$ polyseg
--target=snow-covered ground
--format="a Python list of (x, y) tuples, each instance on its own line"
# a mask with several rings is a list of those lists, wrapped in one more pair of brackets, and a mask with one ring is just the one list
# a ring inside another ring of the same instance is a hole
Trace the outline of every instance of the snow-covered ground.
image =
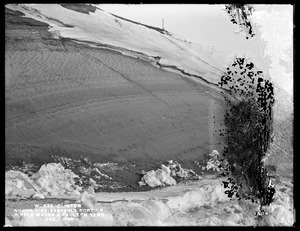
[[(254, 226), (258, 225), (265, 226), (291, 226), (294, 222), (294, 212), (292, 204), (291, 185), (287, 181), (276, 184), (278, 191), (275, 197), (275, 202), (265, 209), (268, 213), (262, 220), (258, 221), (254, 214), (259, 211), (259, 205), (245, 200), (239, 200), (235, 197), (229, 198), (222, 183), (226, 178), (207, 177), (197, 181), (187, 182), (172, 186), (145, 192), (109, 193), (94, 193), (92, 186), (86, 191), (79, 192), (72, 178), (76, 178), (75, 174), (59, 165), (54, 163), (42, 166), (38, 172), (29, 179), (26, 175), (19, 172), (10, 171), (6, 173), (6, 187), (10, 189), (9, 195), (16, 191), (23, 196), (28, 196), (28, 191), (38, 191), (43, 196), (58, 198), (52, 195), (60, 195), (60, 199), (66, 191), (78, 192), (72, 196), (77, 202), (57, 205), (51, 204), (42, 205), (41, 201), (35, 203), (40, 207), (15, 210), (14, 214), (6, 214), (6, 225), (19, 226), (154, 226), (171, 226), (175, 225), (184, 226)], [(164, 168), (171, 172), (172, 166)], [(34, 197), (44, 199), (36, 193)], [(71, 197), (65, 195), (66, 200)], [(90, 209), (88, 213), (86, 209)]]
[(93, 42), (100, 45), (104, 44), (127, 49), (145, 54), (153, 58), (157, 57), (160, 65), (171, 66), (176, 66), (178, 69), (183, 70), (187, 73), (199, 76), (212, 83), (217, 83), (220, 75), (223, 72), (224, 58), (221, 53), (216, 51), (212, 48), (207, 47), (187, 42), (168, 34), (167, 32), (161, 32), (136, 24), (118, 18), (105, 11), (97, 10), (93, 13), (85, 14), (67, 9), (57, 4), (53, 4), (49, 5), (45, 4), (26, 4), (20, 5), (8, 5), (7, 7), (13, 10), (18, 10), (24, 13), (28, 17), (50, 24), (49, 31), (58, 38), (59, 37), (75, 39), (84, 42)]

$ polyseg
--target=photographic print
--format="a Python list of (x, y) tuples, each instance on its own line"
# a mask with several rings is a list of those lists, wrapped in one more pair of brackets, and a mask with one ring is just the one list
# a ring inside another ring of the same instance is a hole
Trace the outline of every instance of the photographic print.
[(262, 4), (5, 4), (5, 223), (5, 227), (24, 226), (224, 226), (295, 226), (295, 215), (293, 188), (293, 127), (294, 115), (293, 58), (294, 6), (286, 4), (279, 5)]

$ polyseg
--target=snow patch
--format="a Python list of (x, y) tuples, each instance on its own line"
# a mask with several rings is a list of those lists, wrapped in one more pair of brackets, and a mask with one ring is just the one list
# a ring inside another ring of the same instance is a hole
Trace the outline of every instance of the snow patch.
[(203, 179), (192, 170), (182, 168), (180, 164), (176, 161), (171, 160), (167, 162), (167, 166), (163, 164), (161, 164), (161, 168), (154, 171), (155, 170), (153, 170), (146, 172), (139, 183), (140, 186), (147, 185), (151, 187), (164, 186), (168, 186), (177, 185), (177, 181), (173, 178), (176, 177), (183, 179), (191, 179), (196, 180)]
[[(163, 65), (176, 67), (190, 74), (200, 76), (204, 78), (208, 81), (217, 84), (224, 70), (225, 56), (216, 51), (208, 50), (203, 46), (196, 44), (185, 42), (179, 39), (174, 35), (165, 34), (158, 31), (117, 18), (109, 13), (103, 11), (97, 10), (89, 15), (80, 13), (66, 9), (57, 4), (42, 4), (34, 5), (21, 4), (17, 5), (8, 5), (7, 7), (13, 10), (18, 10), (24, 13), (28, 17), (47, 23), (52, 27), (48, 30), (59, 39), (59, 37), (75, 39), (74, 41), (87, 42), (87, 43), (103, 45), (104, 44), (122, 49), (126, 49), (140, 53), (149, 57), (161, 57), (159, 63)], [(74, 27), (67, 27), (63, 25), (70, 25)]]
[(29, 178), (28, 176), (18, 171), (11, 170), (5, 173), (5, 194), (7, 198), (38, 198), (42, 199), (46, 196), (62, 196), (66, 195), (73, 196), (79, 196), (82, 188), (76, 185), (74, 179), (79, 177), (69, 169), (65, 169), (62, 165), (58, 163), (50, 163), (41, 166), (40, 170)]

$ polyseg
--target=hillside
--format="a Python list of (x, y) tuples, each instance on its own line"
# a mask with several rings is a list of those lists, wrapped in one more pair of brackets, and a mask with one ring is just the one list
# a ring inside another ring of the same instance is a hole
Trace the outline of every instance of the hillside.
[[(56, 37), (53, 28), (59, 23), (61, 29), (77, 28), (71, 24), (79, 20), (61, 18), (46, 20), (36, 16), (36, 11), (29, 7), (41, 7), (45, 5), (31, 6), (10, 6), (6, 7), (6, 59), (5, 63), (6, 77), (6, 169), (29, 162), (39, 166), (43, 163), (53, 161), (53, 156), (77, 158), (88, 157), (93, 162), (115, 162), (126, 165), (127, 170), (111, 174), (131, 190), (137, 187), (138, 173), (142, 170), (148, 171), (171, 159), (178, 160), (185, 166), (191, 168), (199, 173), (200, 169), (192, 161), (200, 160), (213, 149), (222, 150), (222, 141), (217, 132), (221, 128), (224, 106), (219, 91), (200, 79), (196, 82), (183, 75), (165, 70), (152, 65), (152, 58), (144, 54), (123, 48), (114, 47), (110, 44), (91, 46), (90, 42), (80, 43), (72, 38)], [(149, 28), (127, 22), (131, 27), (140, 26), (148, 33), (166, 42), (170, 36)], [(69, 10), (60, 6), (55, 6), (69, 16), (88, 15)], [(96, 10), (98, 17), (113, 17)], [(103, 24), (104, 29), (109, 22), (109, 18)], [(46, 6), (42, 9), (47, 10), (54, 6)], [(175, 47), (171, 45), (177, 52), (184, 52)], [(48, 32), (48, 24), (53, 26)], [(23, 15), (29, 12), (30, 18)], [(160, 50), (152, 55), (158, 55)], [(10, 10), (15, 8), (22, 11)]]

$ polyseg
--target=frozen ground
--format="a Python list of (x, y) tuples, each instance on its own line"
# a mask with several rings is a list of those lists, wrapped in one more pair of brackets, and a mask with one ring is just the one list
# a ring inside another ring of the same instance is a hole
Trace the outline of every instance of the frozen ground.
[[(40, 200), (31, 200), (27, 202), (6, 200), (6, 225), (19, 226), (195, 226), (291, 226), (294, 222), (294, 212), (293, 205), (292, 184), (287, 181), (275, 181), (277, 191), (274, 203), (265, 210), (269, 213), (262, 220), (258, 220), (254, 214), (260, 210), (258, 204), (243, 200), (231, 199), (226, 195), (222, 181), (227, 178), (217, 178), (213, 175), (208, 175), (203, 179), (196, 181), (190, 181), (173, 186), (144, 192), (102, 193), (94, 193), (92, 189), (79, 193), (80, 189), (72, 189), (73, 193), (69, 195), (62, 195), (57, 192), (70, 191), (75, 182), (70, 181), (77, 176), (69, 170), (64, 170), (60, 164), (49, 164), (42, 167), (31, 179), (21, 176), (14, 177), (11, 171), (6, 174), (6, 187), (12, 178), (19, 180), (11, 190), (15, 191), (24, 189), (23, 197), (31, 186), (37, 183), (37, 190), (47, 197), (38, 197), (36, 192), (34, 198), (40, 198)], [(61, 208), (70, 209), (63, 212), (59, 212)], [(53, 182), (52, 187), (48, 188), (48, 182)], [(63, 183), (58, 187), (54, 187), (58, 182)], [(88, 214), (85, 209), (93, 209)], [(79, 194), (74, 195), (74, 190)]]

